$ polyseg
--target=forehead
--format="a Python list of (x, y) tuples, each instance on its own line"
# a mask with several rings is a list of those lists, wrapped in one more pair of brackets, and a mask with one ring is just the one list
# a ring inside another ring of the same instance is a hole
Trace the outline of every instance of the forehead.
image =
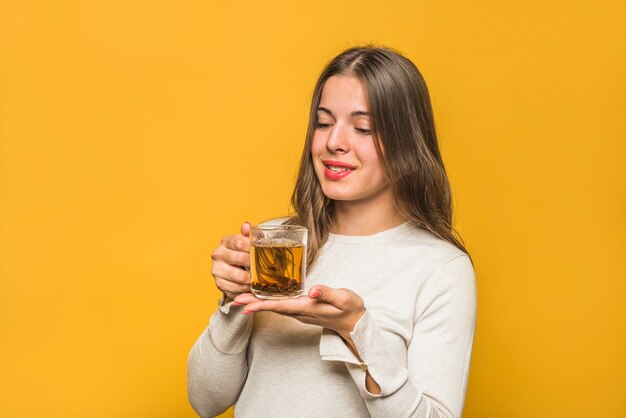
[(320, 101), (320, 106), (333, 110), (333, 112), (346, 111), (351, 112), (356, 110), (361, 111), (368, 111), (367, 100), (367, 95), (365, 87), (361, 80), (353, 76), (341, 75), (333, 75), (324, 84)]

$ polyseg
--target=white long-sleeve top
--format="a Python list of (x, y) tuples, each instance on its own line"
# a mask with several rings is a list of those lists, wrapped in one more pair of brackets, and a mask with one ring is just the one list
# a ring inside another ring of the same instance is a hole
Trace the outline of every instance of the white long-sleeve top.
[[(371, 236), (345, 236), (332, 234), (322, 248), (318, 259), (306, 277), (306, 289), (318, 284), (354, 290), (365, 301), (366, 313), (357, 323), (351, 335), (364, 364), (359, 362), (335, 331), (301, 323), (295, 319), (268, 312), (243, 315), (240, 307), (224, 305), (214, 313), (209, 324), (190, 351), (188, 367), (188, 390), (190, 403), (199, 415), (206, 417), (218, 415), (234, 403), (236, 417), (461, 417), (468, 377), (476, 317), (476, 287), (473, 267), (467, 255), (447, 242), (407, 223)], [(370, 394), (365, 387), (366, 369), (381, 388), (381, 395)]]

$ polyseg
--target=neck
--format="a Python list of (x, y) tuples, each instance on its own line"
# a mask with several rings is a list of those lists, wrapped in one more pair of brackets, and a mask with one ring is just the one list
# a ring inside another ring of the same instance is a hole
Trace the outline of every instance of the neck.
[(373, 205), (372, 202), (335, 201), (332, 232), (341, 235), (348, 235), (359, 236), (370, 235), (387, 230), (402, 224), (404, 220), (399, 214), (396, 209), (392, 199), (386, 199)]

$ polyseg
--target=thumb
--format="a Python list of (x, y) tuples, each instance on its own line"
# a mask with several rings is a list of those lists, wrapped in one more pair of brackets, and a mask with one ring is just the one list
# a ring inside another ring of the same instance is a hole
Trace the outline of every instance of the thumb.
[(311, 299), (315, 299), (319, 301), (326, 302), (335, 305), (336, 299), (335, 289), (330, 288), (324, 285), (317, 285), (309, 289), (308, 295)]
[(241, 234), (244, 236), (249, 237), (250, 233), (251, 224), (247, 221), (243, 223), (241, 227)]

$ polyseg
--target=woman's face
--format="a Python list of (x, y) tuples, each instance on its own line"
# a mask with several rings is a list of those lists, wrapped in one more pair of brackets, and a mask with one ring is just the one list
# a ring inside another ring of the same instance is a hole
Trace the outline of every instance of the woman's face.
[(391, 193), (386, 184), (384, 169), (377, 153), (373, 138), (370, 131), (370, 119), (366, 91), (362, 82), (353, 76), (336, 75), (329, 78), (324, 85), (319, 106), (317, 110), (317, 123), (312, 142), (312, 155), (315, 171), (325, 195), (332, 200), (348, 202), (373, 203), (392, 198)]

